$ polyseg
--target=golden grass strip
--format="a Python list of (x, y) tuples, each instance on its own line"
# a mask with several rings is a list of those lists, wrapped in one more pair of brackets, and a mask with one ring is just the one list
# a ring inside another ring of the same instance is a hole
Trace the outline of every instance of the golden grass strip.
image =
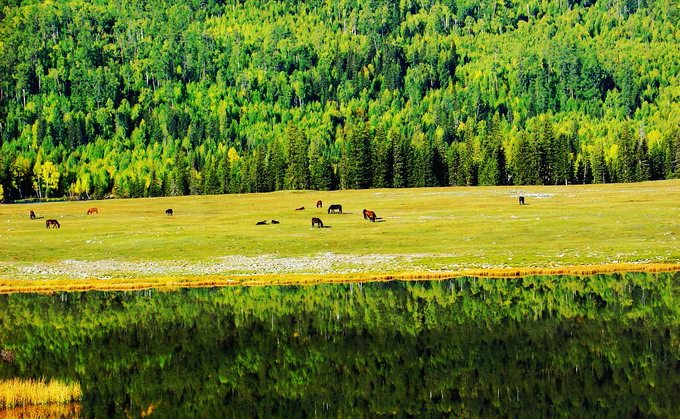
[(38, 380), (14, 378), (7, 380), (0, 380), (0, 407), (5, 408), (11, 408), (17, 406), (57, 403), (69, 403), (73, 401), (78, 400), (83, 396), (79, 383), (64, 383), (58, 380), (52, 380), (46, 383), (43, 379)]
[(456, 271), (385, 273), (360, 273), (323, 275), (313, 274), (276, 275), (199, 276), (158, 277), (135, 279), (130, 278), (49, 280), (8, 280), (0, 281), (0, 294), (17, 293), (38, 293), (92, 291), (136, 291), (148, 289), (171, 290), (182, 288), (219, 287), (240, 285), (246, 286), (285, 285), (308, 285), (320, 283), (337, 283), (403, 280), (438, 280), (466, 276), (501, 278), (518, 277), (536, 275), (587, 275), (630, 272), (642, 272), (655, 273), (680, 271), (680, 263), (670, 264), (611, 264), (537, 268), (533, 267), (521, 268), (471, 269)]

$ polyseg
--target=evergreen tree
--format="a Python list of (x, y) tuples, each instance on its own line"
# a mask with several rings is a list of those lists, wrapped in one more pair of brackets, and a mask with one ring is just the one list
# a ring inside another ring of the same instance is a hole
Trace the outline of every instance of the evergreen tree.
[(373, 186), (377, 188), (386, 188), (392, 185), (393, 156), (392, 141), (388, 140), (386, 133), (382, 127), (377, 127), (373, 142), (371, 146), (372, 154), (372, 160)]
[(298, 130), (292, 123), (289, 124), (286, 136), (288, 145), (286, 163), (287, 163), (285, 185), (286, 189), (292, 189), (296, 190), (309, 188), (309, 174), (308, 149), (309, 143), (303, 131)]
[(636, 180), (637, 148), (632, 132), (628, 124), (624, 124), (622, 127), (618, 142), (619, 147), (618, 152), (617, 180), (621, 182), (632, 182)]
[(333, 178), (333, 171), (332, 164), (329, 157), (326, 145), (320, 141), (314, 141), (310, 146), (310, 154), (309, 158), (310, 162), (310, 175), (311, 187), (316, 190), (321, 190), (325, 191), (333, 189), (334, 185)]

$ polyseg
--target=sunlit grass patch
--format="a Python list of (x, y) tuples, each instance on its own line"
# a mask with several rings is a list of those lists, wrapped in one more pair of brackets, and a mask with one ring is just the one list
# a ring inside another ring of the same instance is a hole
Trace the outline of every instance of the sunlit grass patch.
[(28, 379), (13, 378), (8, 380), (0, 380), (0, 408), (11, 408), (17, 406), (57, 403), (69, 403), (73, 401), (78, 400), (82, 397), (82, 393), (79, 383), (64, 383), (58, 380), (51, 380), (47, 382), (41, 379), (36, 380)]
[[(680, 263), (680, 180), (627, 184), (505, 187), (458, 187), (337, 191), (283, 191), (274, 193), (111, 200), (96, 202), (100, 214), (84, 215), (93, 202), (56, 202), (0, 206), (0, 280), (63, 280), (116, 278), (130, 280), (157, 277), (226, 277), (240, 275), (345, 274), (349, 273), (398, 275), (410, 272), (554, 268), (589, 265)], [(39, 217), (61, 219), (62, 229), (46, 230), (43, 220), (29, 220), (28, 209), (34, 209)], [(380, 222), (371, 223), (362, 218), (362, 209), (375, 210)], [(345, 214), (327, 214), (328, 204), (342, 204)], [(311, 228), (311, 217), (320, 217), (328, 228)], [(516, 195), (524, 194), (527, 205), (518, 205)], [(167, 208), (175, 209), (172, 218), (164, 215)], [(321, 198), (324, 209), (313, 206)], [(268, 225), (255, 225), (265, 219)], [(294, 211), (304, 205), (306, 211)]]

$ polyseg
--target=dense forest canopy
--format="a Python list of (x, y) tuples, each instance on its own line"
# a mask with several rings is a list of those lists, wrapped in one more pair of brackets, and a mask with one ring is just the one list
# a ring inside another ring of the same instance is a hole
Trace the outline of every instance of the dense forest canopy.
[(680, 12), (675, 0), (398, 0), (277, 1), (155, 0), (0, 0), (0, 193), (10, 200), (32, 197), (125, 197), (270, 191), (282, 189), (303, 189), (624, 182), (675, 177), (680, 173)]

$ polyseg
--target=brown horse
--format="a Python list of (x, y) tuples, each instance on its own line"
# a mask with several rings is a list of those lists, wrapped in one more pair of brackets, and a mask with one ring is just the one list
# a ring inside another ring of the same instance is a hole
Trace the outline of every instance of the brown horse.
[(321, 228), (323, 227), (323, 223), (319, 218), (315, 217), (314, 216), (311, 220), (312, 227), (316, 226), (315, 225), (319, 228)]
[(519, 196), (519, 205), (525, 205), (525, 200), (524, 196)]
[(320, 200), (318, 200), (316, 204), (316, 208), (322, 208), (322, 201)]
[(87, 211), (87, 215), (94, 214), (92, 213), (97, 213), (98, 215), (98, 208), (93, 208), (95, 207), (88, 209)]
[(305, 207), (303, 206), (298, 208), (294, 209), (297, 211), (305, 210)]
[(60, 228), (60, 224), (57, 220), (53, 219), (49, 219), (47, 220), (46, 221), (46, 228), (48, 228), (48, 230), (51, 226), (54, 228)]
[(375, 212), (364, 209), (363, 211), (363, 215), (365, 220), (369, 220), (374, 223), (377, 217), (375, 213)]
[(33, 210), (30, 210), (29, 216), (31, 220), (37, 219), (36, 218), (36, 216)]

